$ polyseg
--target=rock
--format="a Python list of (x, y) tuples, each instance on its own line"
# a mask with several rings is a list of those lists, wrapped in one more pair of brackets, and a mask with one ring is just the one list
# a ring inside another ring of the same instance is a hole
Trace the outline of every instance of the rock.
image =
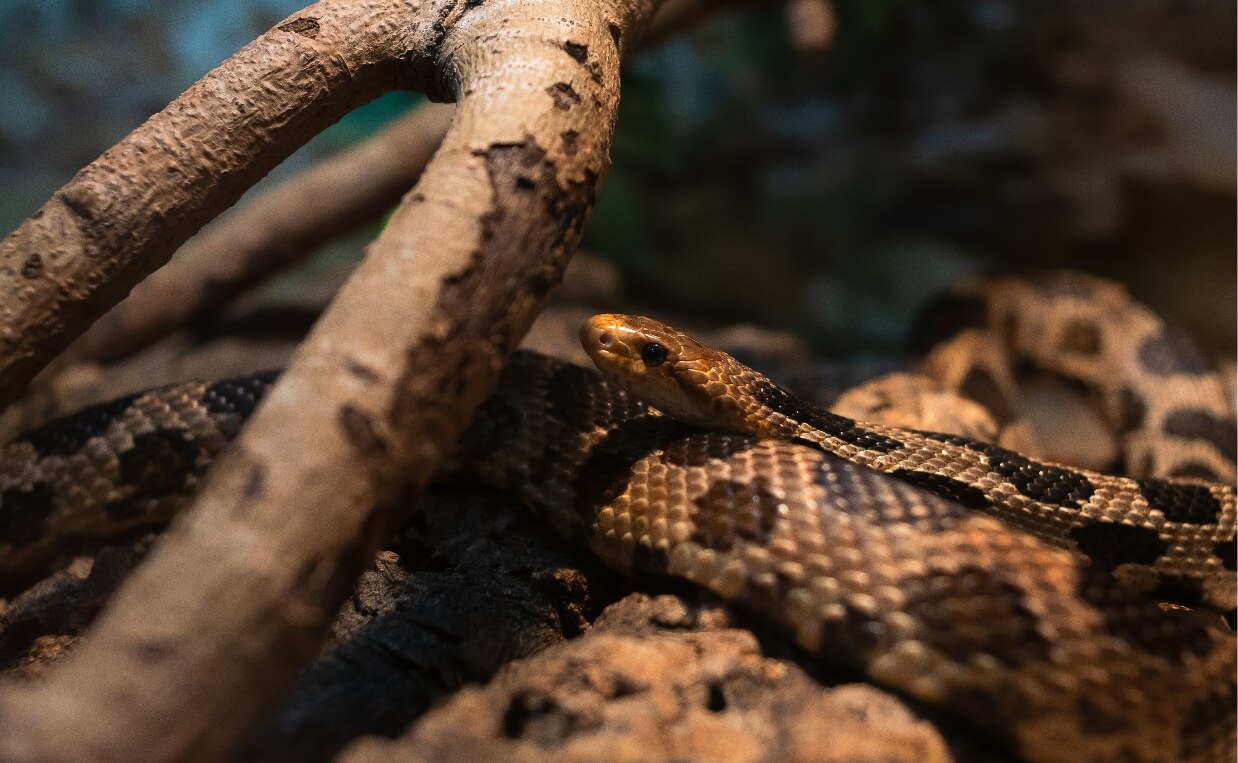
[(774, 760), (826, 763), (849, 761), (944, 761), (952, 759), (940, 734), (894, 697), (866, 685), (825, 688), (795, 663), (766, 656), (752, 632), (738, 628), (728, 610), (668, 595), (632, 594), (608, 608), (585, 635), (509, 665), (487, 686), (466, 688), (420, 719), (400, 740), (362, 739), (343, 752), (339, 760), (355, 763), (374, 761), (556, 761), (563, 762), (628, 761), (644, 763), (704, 761), (723, 763)]

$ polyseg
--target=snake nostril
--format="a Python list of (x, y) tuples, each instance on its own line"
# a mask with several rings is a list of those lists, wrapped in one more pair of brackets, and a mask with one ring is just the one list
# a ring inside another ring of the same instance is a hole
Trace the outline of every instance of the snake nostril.
[(612, 337), (609, 332), (604, 331), (597, 335), (598, 344), (602, 346), (606, 346), (610, 344)]

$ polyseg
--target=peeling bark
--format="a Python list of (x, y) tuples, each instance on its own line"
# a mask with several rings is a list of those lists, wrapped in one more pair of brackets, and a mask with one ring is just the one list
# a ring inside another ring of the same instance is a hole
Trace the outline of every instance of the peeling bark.
[[(560, 0), (498, 1), (444, 7), (438, 24), (433, 8), (370, 8), (373, 3), (339, 1), (293, 17), (316, 19), (318, 46), (338, 27), (329, 11), (347, 16), (369, 8), (363, 27), (403, 41), (398, 70), (391, 60), (372, 62), (375, 72), (403, 72), (438, 96), (459, 98), (455, 121), (431, 164), (237, 441), (208, 478), (193, 509), (174, 524), (105, 612), (84, 643), (37, 688), (7, 687), (0, 696), (0, 757), (15, 760), (77, 759), (124, 760), (140, 749), (145, 760), (213, 760), (226, 757), (314, 654), (348, 585), (403, 516), (393, 502), (402, 484), (423, 487), (493, 383), (504, 361), (559, 281), (607, 163), (618, 97), (618, 66), (623, 44), (636, 37), (653, 10), (646, 0), (621, 0), (584, 6)], [(171, 227), (121, 194), (105, 225), (144, 237), (138, 255), (117, 266), (73, 301), (56, 301), (42, 332), (14, 319), (0, 363), (8, 394), (95, 308), (157, 255), (149, 237), (179, 235), (199, 223), (207, 204), (197, 201), (177, 207)], [(269, 55), (262, 44), (273, 32), (203, 81), (232, 82), (234, 62)], [(232, 169), (249, 179), (252, 165), (276, 153), (250, 146), (252, 155)], [(120, 146), (138, 145), (166, 128), (157, 118)], [(219, 202), (208, 168), (199, 169), (200, 194)], [(200, 84), (172, 105), (171, 113), (205, 97)], [(24, 227), (8, 243), (10, 253), (32, 246)], [(577, 95), (565, 107), (554, 95), (562, 84)], [(377, 79), (347, 66), (355, 82)], [(244, 149), (255, 133), (229, 137)], [(302, 42), (310, 28), (302, 24), (292, 34)], [(0, 303), (9, 308), (15, 299), (0, 290)], [(335, 110), (301, 103), (302, 112)], [(195, 143), (209, 157), (218, 146)], [(570, 151), (560, 136), (573, 132)]]
[[(365, 142), (328, 159), (224, 217), (185, 244), (170, 263), (140, 283), (132, 293), (102, 317), (56, 359), (57, 368), (79, 361), (116, 362), (163, 338), (195, 318), (230, 301), (277, 272), (300, 261), (322, 243), (369, 220), (396, 204), (419, 176), (446, 132), (451, 112), (447, 107), (427, 104), (411, 111)], [(718, 1), (694, 0), (692, 4), (674, 0), (659, 7), (641, 43), (655, 42), (722, 6)], [(590, 59), (587, 45), (566, 41), (563, 50), (589, 71), (591, 78), (600, 83), (601, 71), (598, 62)], [(34, 278), (42, 273), (42, 258), (35, 252), (23, 266), (23, 277)], [(320, 26), (296, 19), (279, 27), (282, 31), (312, 30), (315, 39)], [(578, 132), (569, 129), (560, 133), (565, 154), (573, 155)]]
[(274, 274), (302, 260), (322, 244), (375, 218), (392, 206), (410, 189), (432, 156), (448, 126), (452, 109), (446, 106), (428, 104), (411, 111), (365, 142), (335, 155), (221, 218), (217, 223), (186, 243), (169, 263), (137, 286), (132, 293), (93, 325), (56, 360), (58, 365), (84, 360), (111, 363), (124, 358), (175, 331), (201, 315), (229, 302)]
[(414, 87), (421, 84), (407, 58), (423, 28), (434, 25), (434, 7), (407, 0), (323, 0), (251, 43), (83, 170), (0, 244), (0, 407), (13, 401), (42, 366), (146, 275), (168, 259), (178, 246), (311, 137), (359, 105), (395, 87)]

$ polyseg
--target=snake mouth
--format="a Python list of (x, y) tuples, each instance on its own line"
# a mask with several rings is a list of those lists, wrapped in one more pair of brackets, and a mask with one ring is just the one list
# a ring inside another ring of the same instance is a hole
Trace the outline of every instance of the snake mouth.
[(580, 342), (584, 348), (591, 356), (596, 352), (600, 352), (609, 347), (615, 338), (606, 324), (598, 319), (603, 316), (593, 316), (584, 322), (581, 327), (579, 333)]
[(616, 328), (617, 323), (614, 317), (608, 314), (599, 314), (588, 319), (580, 328), (579, 337), (582, 347), (601, 371), (609, 376), (616, 377), (621, 376), (621, 371), (627, 366), (631, 356), (631, 349), (623, 339), (622, 332)]

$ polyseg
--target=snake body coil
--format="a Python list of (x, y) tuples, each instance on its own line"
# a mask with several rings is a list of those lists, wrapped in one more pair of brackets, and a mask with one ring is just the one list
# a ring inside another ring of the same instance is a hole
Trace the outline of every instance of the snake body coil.
[[(460, 444), (457, 462), (489, 483), (515, 491), (562, 534), (624, 573), (684, 577), (771, 620), (821, 659), (857, 669), (871, 680), (957, 714), (1029, 761), (1215, 761), (1233, 759), (1236, 644), (1232, 633), (1180, 612), (1164, 611), (1129, 585), (1229, 609), (1234, 605), (1234, 490), (1227, 485), (1154, 479), (1132, 480), (1047, 464), (989, 445), (951, 436), (863, 424), (812, 408), (732, 359), (648, 319), (599, 315), (581, 332), (602, 369), (687, 424), (659, 413), (594, 372), (529, 353), (516, 354)], [(93, 407), (25, 436), (0, 450), (0, 575), (10, 588), (63, 559), (81, 539), (103, 537), (165, 522), (263, 396), (272, 374), (207, 384), (184, 384)]]

